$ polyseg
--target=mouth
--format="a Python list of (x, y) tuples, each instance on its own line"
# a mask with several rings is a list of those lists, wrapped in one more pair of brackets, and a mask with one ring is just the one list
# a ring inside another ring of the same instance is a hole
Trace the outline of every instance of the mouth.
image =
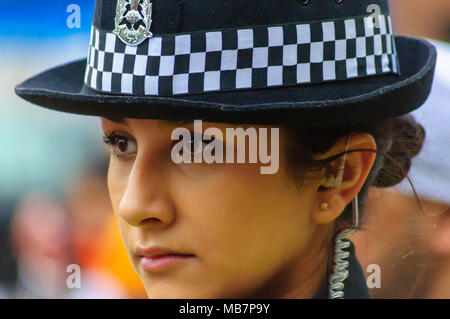
[(141, 259), (140, 264), (143, 270), (150, 271), (158, 271), (172, 267), (181, 263), (186, 260), (194, 257), (194, 255), (178, 254), (169, 254), (167, 255), (162, 255), (154, 257), (144, 256)]
[(143, 270), (148, 271), (159, 271), (170, 268), (179, 264), (196, 256), (191, 254), (180, 253), (169, 249), (158, 246), (154, 246), (147, 248), (137, 247), (136, 252), (140, 260), (140, 265)]

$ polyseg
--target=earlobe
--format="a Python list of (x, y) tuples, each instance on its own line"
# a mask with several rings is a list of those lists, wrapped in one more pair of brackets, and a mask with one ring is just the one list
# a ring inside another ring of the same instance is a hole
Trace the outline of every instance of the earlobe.
[(326, 224), (332, 222), (341, 214), (345, 207), (345, 202), (343, 202), (341, 198), (334, 193), (336, 193), (335, 189), (332, 189), (321, 193), (311, 212), (311, 219), (314, 223), (319, 224)]

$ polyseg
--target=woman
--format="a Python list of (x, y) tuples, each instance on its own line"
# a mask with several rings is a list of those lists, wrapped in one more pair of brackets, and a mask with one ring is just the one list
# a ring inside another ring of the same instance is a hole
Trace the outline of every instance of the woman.
[[(298, 1), (242, 1), (113, 1), (97, 0), (88, 60), (76, 61), (42, 73), (17, 86), (16, 94), (38, 105), (67, 112), (100, 116), (106, 143), (111, 146), (108, 185), (112, 203), (129, 257), (151, 298), (369, 298), (362, 270), (348, 237), (358, 225), (368, 186), (393, 186), (406, 176), (411, 158), (420, 151), (425, 132), (407, 113), (421, 105), (429, 94), (436, 57), (434, 47), (424, 40), (405, 37), (393, 37), (387, 1)], [(239, 144), (248, 135), (249, 145)]]

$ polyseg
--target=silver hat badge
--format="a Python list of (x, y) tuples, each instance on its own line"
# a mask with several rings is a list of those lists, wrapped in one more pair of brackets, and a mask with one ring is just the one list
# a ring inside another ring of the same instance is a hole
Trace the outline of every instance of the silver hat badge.
[(150, 28), (152, 21), (151, 17), (152, 13), (152, 5), (151, 0), (118, 0), (117, 2), (115, 22), (115, 28), (113, 31), (123, 42), (129, 45), (138, 45), (144, 41), (145, 39), (153, 36), (152, 32), (150, 32)]

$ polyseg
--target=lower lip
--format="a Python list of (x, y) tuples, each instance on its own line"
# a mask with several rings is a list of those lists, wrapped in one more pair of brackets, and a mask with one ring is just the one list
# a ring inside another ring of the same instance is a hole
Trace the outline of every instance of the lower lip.
[(144, 270), (148, 271), (152, 271), (161, 270), (174, 266), (190, 258), (194, 257), (193, 255), (172, 254), (168, 255), (164, 255), (152, 257), (146, 256), (141, 257), (141, 266)]

